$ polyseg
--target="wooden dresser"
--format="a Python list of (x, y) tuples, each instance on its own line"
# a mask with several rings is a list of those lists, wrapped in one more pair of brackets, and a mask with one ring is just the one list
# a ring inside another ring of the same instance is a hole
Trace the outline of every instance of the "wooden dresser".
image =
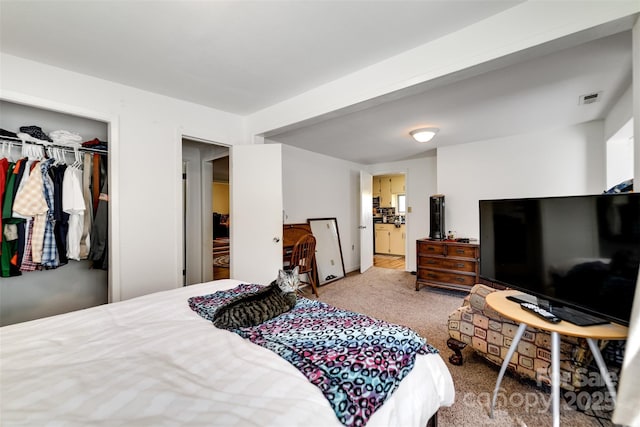
[(478, 244), (460, 243), (453, 241), (445, 241), (425, 239), (418, 239), (417, 244), (417, 268), (416, 291), (420, 289), (420, 285), (426, 285), (451, 289), (467, 291), (479, 281), (479, 248)]

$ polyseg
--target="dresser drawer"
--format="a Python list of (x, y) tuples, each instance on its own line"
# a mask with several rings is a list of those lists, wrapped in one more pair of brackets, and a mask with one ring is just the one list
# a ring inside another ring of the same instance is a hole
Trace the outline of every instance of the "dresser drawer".
[(434, 255), (445, 255), (446, 246), (438, 243), (422, 242), (418, 241), (418, 256), (423, 255), (423, 256)]
[(437, 287), (467, 291), (478, 282), (479, 248), (477, 244), (464, 243), (451, 241), (440, 241), (428, 239), (418, 239), (417, 244), (417, 255), (416, 290), (419, 290), (421, 285), (427, 285)]
[(443, 272), (434, 270), (424, 269), (418, 269), (417, 275), (419, 280), (438, 282), (455, 284), (456, 285), (465, 285), (470, 287), (476, 284), (476, 276), (472, 275), (458, 274), (450, 272)]
[(477, 263), (473, 260), (461, 260), (448, 258), (432, 257), (420, 257), (418, 260), (418, 266), (421, 267), (460, 271), (475, 273)]
[(447, 245), (447, 256), (452, 257), (456, 257), (473, 258), (473, 259), (477, 258), (477, 247), (470, 246), (454, 245)]

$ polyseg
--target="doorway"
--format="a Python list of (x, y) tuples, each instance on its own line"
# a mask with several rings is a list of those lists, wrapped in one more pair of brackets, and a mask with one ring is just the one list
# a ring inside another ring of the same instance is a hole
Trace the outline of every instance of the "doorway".
[(212, 205), (211, 203), (213, 234), (213, 248), (212, 250), (213, 280), (230, 278), (230, 228), (231, 224), (230, 215), (229, 167), (229, 156), (227, 155), (211, 161), (213, 174), (212, 185)]
[(374, 250), (373, 265), (377, 267), (402, 270), (406, 269), (406, 174), (385, 174), (373, 176), (372, 190), (374, 234)]
[(209, 143), (190, 138), (183, 137), (182, 141), (183, 187), (183, 286), (229, 277), (230, 257), (229, 227), (231, 223), (229, 208), (229, 148), (226, 146)]

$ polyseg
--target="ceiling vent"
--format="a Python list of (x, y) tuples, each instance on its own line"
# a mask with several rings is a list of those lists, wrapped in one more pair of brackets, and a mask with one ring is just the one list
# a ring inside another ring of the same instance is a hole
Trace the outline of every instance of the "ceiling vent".
[(579, 105), (585, 105), (594, 103), (600, 101), (602, 96), (602, 91), (598, 92), (596, 92), (583, 95), (582, 94), (579, 98)]

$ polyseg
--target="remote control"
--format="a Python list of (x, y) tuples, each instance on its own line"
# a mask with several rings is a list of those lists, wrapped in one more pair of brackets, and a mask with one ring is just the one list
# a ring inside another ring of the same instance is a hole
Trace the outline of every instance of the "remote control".
[(521, 303), (521, 308), (525, 310), (529, 311), (535, 314), (543, 319), (552, 323), (557, 323), (561, 321), (561, 319), (557, 317), (549, 311), (545, 310), (534, 304), (528, 303)]

